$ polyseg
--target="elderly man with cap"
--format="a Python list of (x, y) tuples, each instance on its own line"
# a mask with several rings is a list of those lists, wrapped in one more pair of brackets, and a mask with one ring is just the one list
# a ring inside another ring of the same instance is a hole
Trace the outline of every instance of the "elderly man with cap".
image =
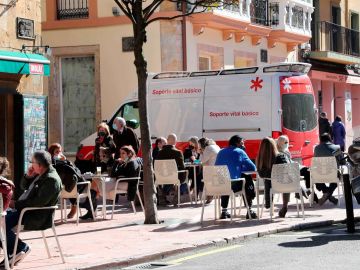
[(139, 141), (136, 134), (132, 128), (126, 126), (126, 122), (124, 118), (120, 117), (116, 117), (113, 122), (112, 129), (113, 127), (113, 139), (115, 143), (116, 146), (115, 159), (119, 158), (119, 155), (121, 147), (131, 145), (135, 152), (137, 154), (139, 150)]

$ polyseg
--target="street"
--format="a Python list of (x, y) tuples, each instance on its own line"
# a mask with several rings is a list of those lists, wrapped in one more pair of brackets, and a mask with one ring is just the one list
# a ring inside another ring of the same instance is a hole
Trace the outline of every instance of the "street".
[(205, 249), (168, 258), (162, 261), (123, 268), (124, 270), (137, 269), (170, 269), (174, 270), (199, 269), (205, 269), (209, 270), (216, 269), (251, 269), (251, 270), (264, 269), (358, 269), (360, 261), (359, 255), (360, 243), (360, 228), (358, 225), (356, 234), (347, 234), (343, 225), (331, 226), (333, 227), (320, 228), (307, 231), (288, 232), (284, 233), (271, 235), (236, 243), (232, 245), (226, 245), (209, 249)]

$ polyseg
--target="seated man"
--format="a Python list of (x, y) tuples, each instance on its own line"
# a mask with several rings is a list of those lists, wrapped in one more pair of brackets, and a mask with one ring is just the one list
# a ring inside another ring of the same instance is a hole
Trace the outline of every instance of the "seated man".
[[(254, 163), (250, 160), (245, 151), (241, 149), (241, 142), (242, 138), (237, 135), (234, 136), (229, 139), (229, 146), (219, 151), (216, 160), (215, 165), (227, 165), (232, 179), (241, 178), (242, 174), (242, 171), (255, 171), (256, 167)], [(222, 196), (221, 201), (222, 213), (220, 218), (223, 219), (229, 218), (231, 217), (227, 210), (229, 196)], [(233, 181), (232, 184), (232, 189), (235, 193), (241, 191), (244, 187), (241, 181)], [(253, 198), (250, 194), (246, 193), (246, 197), (248, 202), (249, 208), (251, 208)], [(256, 213), (250, 210), (250, 213), (247, 213), (246, 218), (249, 218), (249, 214), (252, 218), (257, 218)]]
[[(176, 162), (178, 170), (185, 170), (185, 167), (183, 153), (175, 147), (176, 145), (177, 140), (177, 136), (174, 134), (169, 134), (167, 140), (167, 144), (162, 147), (162, 148), (159, 152), (156, 159), (159, 160), (165, 160), (174, 159)], [(172, 187), (171, 185), (165, 185), (163, 188), (163, 198), (169, 192)], [(179, 179), (182, 184), (186, 179), (186, 174), (184, 173), (179, 173)], [(177, 202), (177, 195), (175, 195), (173, 201), (175, 205)]]
[[(339, 166), (339, 162), (343, 155), (339, 145), (336, 145), (331, 142), (331, 138), (329, 134), (328, 133), (324, 133), (320, 135), (320, 144), (315, 147), (314, 152), (314, 157), (324, 157), (335, 156), (337, 160)], [(316, 183), (316, 188), (323, 193), (323, 197), (322, 198), (318, 200), (319, 205), (323, 205), (329, 198), (329, 201), (336, 205), (337, 205), (338, 201), (334, 196), (332, 196), (333, 193), (337, 187), (337, 183), (332, 183), (328, 186), (324, 183), (318, 183), (317, 185)]]
[[(20, 196), (16, 202), (12, 201), (10, 204), (11, 209), (7, 210), (6, 221), (7, 250), (10, 264), (14, 259), (16, 265), (30, 253), (30, 246), (19, 239), (15, 258), (13, 258), (12, 258), (16, 235), (13, 231), (14, 228), (18, 223), (21, 210), (27, 207), (44, 207), (56, 205), (62, 187), (60, 178), (56, 171), (52, 166), (51, 155), (45, 151), (38, 151), (33, 154), (31, 164), (25, 177), (31, 183), (25, 192)], [(22, 224), (25, 230), (40, 230), (52, 227), (53, 210), (27, 211), (22, 220)], [(4, 266), (4, 261), (0, 263), (0, 264)]]

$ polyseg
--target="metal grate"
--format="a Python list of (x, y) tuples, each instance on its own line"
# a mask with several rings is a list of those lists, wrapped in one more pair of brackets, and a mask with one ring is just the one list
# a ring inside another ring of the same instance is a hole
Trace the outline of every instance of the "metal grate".
[(163, 263), (159, 262), (160, 263), (154, 262), (152, 263), (146, 263), (138, 265), (132, 266), (125, 268), (122, 269), (125, 270), (129, 270), (146, 269), (155, 269), (174, 266), (174, 264)]
[(88, 18), (89, 16), (88, 0), (57, 0), (57, 19), (60, 20), (67, 19), (71, 19)]

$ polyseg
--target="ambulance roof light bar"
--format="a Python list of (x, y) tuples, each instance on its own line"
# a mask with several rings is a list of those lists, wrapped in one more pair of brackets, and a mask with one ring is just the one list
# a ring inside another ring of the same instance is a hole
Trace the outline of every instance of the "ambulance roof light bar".
[(159, 73), (152, 78), (155, 79), (160, 79), (177, 78), (181, 78), (188, 77), (190, 74), (190, 72), (185, 72), (179, 71), (181, 72), (167, 72)]
[(277, 72), (290, 72), (307, 74), (310, 70), (311, 66), (310, 64), (302, 63), (286, 63), (282, 64), (264, 67), (263, 70), (264, 73)]

